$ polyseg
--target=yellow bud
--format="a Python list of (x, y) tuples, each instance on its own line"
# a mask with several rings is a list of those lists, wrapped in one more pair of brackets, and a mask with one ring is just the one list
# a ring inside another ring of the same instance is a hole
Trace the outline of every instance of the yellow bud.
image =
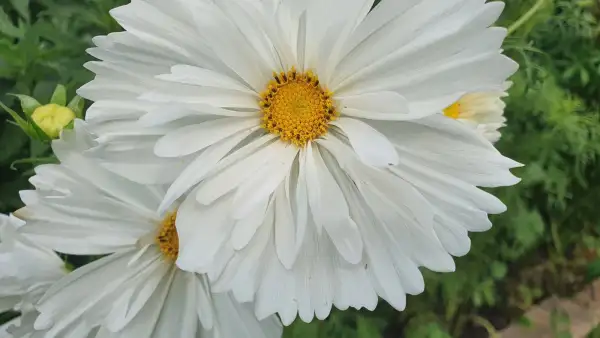
[(48, 104), (37, 108), (36, 108), (31, 116), (32, 120), (36, 123), (38, 127), (42, 130), (51, 138), (57, 138), (62, 130), (64, 128), (75, 119), (76, 115), (72, 110), (66, 107), (55, 104)]
[(461, 107), (460, 100), (456, 102), (443, 110), (445, 116), (455, 119), (459, 118), (461, 114)]

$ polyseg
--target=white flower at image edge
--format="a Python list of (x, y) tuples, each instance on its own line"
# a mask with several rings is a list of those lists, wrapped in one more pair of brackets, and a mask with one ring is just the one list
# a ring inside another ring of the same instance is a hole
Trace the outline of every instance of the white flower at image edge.
[(491, 142), (497, 142), (501, 136), (499, 129), (506, 125), (506, 119), (504, 116), (504, 110), (506, 105), (501, 98), (507, 96), (506, 90), (511, 86), (511, 83), (506, 83), (503, 91), (476, 92), (467, 94), (462, 97), (456, 102), (444, 110), (444, 115), (462, 122), (470, 126)]
[(176, 225), (180, 236), (179, 268), (208, 274), (217, 292), (232, 291), (240, 302), (255, 301), (255, 314), (261, 319), (277, 312), (286, 326), (298, 316), (305, 321), (327, 318), (333, 306), (375, 309), (379, 295), (399, 311), (405, 308), (407, 294), (418, 294), (425, 289), (419, 266), (446, 273), (455, 269), (451, 255), (460, 256), (470, 251), (469, 231), (484, 231), (492, 227), (487, 215), (506, 211), (500, 200), (476, 187), (510, 186), (520, 181), (508, 170), (521, 165), (503, 156), (470, 127), (444, 116), (442, 111), (468, 93), (501, 90), (506, 79), (517, 70), (517, 64), (500, 53), (506, 29), (491, 26), (499, 16), (505, 4), (480, 0), (383, 0), (371, 11), (373, 0), (193, 1), (135, 1), (110, 13), (126, 31), (95, 38), (89, 53), (101, 60), (86, 64), (97, 76), (78, 93), (94, 102), (86, 117), (100, 144), (89, 155), (100, 158), (106, 168), (136, 182), (170, 185), (159, 209), (164, 212), (180, 201)]
[(63, 262), (52, 250), (43, 247), (21, 232), (24, 222), (13, 216), (0, 215), (0, 313), (11, 310), (20, 311), (21, 315), (0, 327), (0, 338), (40, 338), (44, 336), (33, 334), (33, 326), (38, 314), (34, 306), (48, 288), (55, 282), (64, 276), (67, 272)]
[(280, 338), (282, 333), (281, 322), (274, 316), (259, 322), (253, 314), (252, 305), (240, 305), (228, 293), (212, 294), (206, 276), (180, 270), (173, 264), (178, 255), (179, 241), (175, 228), (176, 208), (161, 216), (156, 211), (165, 193), (161, 187), (136, 184), (108, 171), (81, 154), (95, 143), (81, 121), (76, 121), (74, 130), (64, 130), (61, 139), (53, 142), (53, 151), (62, 164), (39, 165), (31, 181), (37, 190), (21, 191), (21, 197), (26, 206), (14, 214), (27, 222), (21, 229), (25, 235), (59, 252), (74, 255), (102, 255), (106, 256), (77, 269), (50, 287), (36, 306), (41, 315), (35, 320), (35, 329), (43, 332), (43, 338), (85, 337), (90, 333), (97, 338), (159, 338), (170, 337), (195, 338)]

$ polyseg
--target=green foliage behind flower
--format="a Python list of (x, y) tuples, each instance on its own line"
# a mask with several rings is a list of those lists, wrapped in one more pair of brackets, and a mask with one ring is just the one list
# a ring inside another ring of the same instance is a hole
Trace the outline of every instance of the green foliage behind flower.
[[(551, 294), (567, 294), (582, 283), (599, 275), (600, 220), (600, 160), (600, 11), (596, 1), (554, 0), (507, 0), (507, 8), (501, 24), (510, 28), (511, 34), (504, 46), (507, 53), (521, 64), (521, 69), (514, 77), (507, 101), (508, 125), (498, 146), (504, 154), (527, 165), (515, 171), (524, 181), (516, 187), (491, 190), (508, 205), (508, 213), (494, 217), (494, 228), (489, 232), (472, 235), (472, 250), (467, 256), (457, 259), (457, 272), (450, 274), (426, 273), (426, 292), (409, 299), (406, 311), (398, 313), (382, 302), (374, 313), (359, 311), (335, 312), (327, 321), (308, 324), (296, 323), (286, 331), (286, 337), (333, 337), (356, 338), (395, 337), (401, 335), (411, 338), (475, 336), (477, 332), (493, 331), (495, 326), (505, 325), (541, 297)], [(119, 30), (118, 26), (108, 15), (108, 10), (126, 1), (119, 0), (8, 0), (0, 3), (0, 100), (16, 111), (23, 111), (19, 100), (8, 93), (32, 96), (37, 102), (49, 102), (57, 84), (64, 84), (70, 98), (76, 89), (92, 77), (81, 65), (90, 58), (85, 53), (93, 36)], [(12, 117), (0, 109), (0, 212), (11, 212), (20, 206), (18, 191), (28, 186), (27, 180), (36, 164), (52, 161), (47, 142), (32, 139), (12, 123)]]

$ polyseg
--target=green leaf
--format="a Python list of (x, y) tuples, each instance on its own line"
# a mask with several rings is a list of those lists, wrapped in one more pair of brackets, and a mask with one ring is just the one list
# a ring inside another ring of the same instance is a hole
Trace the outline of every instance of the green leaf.
[(61, 106), (66, 106), (67, 104), (67, 96), (66, 89), (63, 85), (59, 84), (58, 84), (55, 89), (52, 95), (50, 102)]
[(69, 103), (67, 107), (72, 110), (75, 114), (77, 118), (82, 119), (84, 118), (83, 113), (85, 102), (85, 100), (81, 97), (77, 95), (69, 102)]
[(12, 38), (22, 38), (24, 34), (23, 30), (14, 25), (7, 13), (0, 7), (0, 33)]
[(0, 101), (0, 107), (4, 109), (7, 113), (9, 113), (14, 120), (17, 125), (25, 132), (29, 135), (31, 136), (33, 131), (30, 124), (24, 119), (16, 112), (10, 108)]
[(8, 94), (16, 97), (20, 100), (22, 109), (24, 113), (28, 116), (32, 115), (36, 108), (40, 107), (42, 105), (34, 98), (26, 95), (14, 94)]
[(13, 7), (17, 12), (27, 23), (30, 22), (29, 1), (30, 0), (10, 0), (11, 3)]

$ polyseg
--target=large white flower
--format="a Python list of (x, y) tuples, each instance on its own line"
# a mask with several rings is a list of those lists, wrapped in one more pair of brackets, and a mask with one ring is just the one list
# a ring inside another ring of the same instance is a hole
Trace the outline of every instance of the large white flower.
[(456, 102), (444, 110), (444, 115), (451, 118), (458, 120), (470, 126), (491, 142), (497, 142), (501, 136), (499, 129), (506, 125), (506, 119), (504, 116), (504, 110), (506, 106), (502, 98), (507, 96), (506, 90), (510, 87), (511, 83), (506, 83), (504, 90), (469, 93), (464, 95)]
[(327, 317), (333, 305), (342, 309), (350, 307), (374, 309), (379, 295), (398, 309), (404, 309), (406, 294), (420, 294), (424, 287), (419, 265), (437, 271), (453, 271), (453, 255), (464, 255), (470, 248), (468, 231), (485, 231), (491, 226), (486, 214), (504, 212), (505, 206), (493, 196), (476, 188), (512, 185), (519, 181), (508, 170), (519, 165), (504, 157), (472, 129), (442, 115), (442, 111), (467, 93), (498, 90), (518, 66), (499, 51), (507, 30), (491, 26), (505, 6), (500, 2), (485, 3), (481, 0), (383, 0), (370, 12), (374, 0), (207, 0), (135, 1), (110, 13), (127, 31), (96, 38), (90, 53), (101, 60), (87, 65), (98, 76), (78, 92), (94, 102), (87, 115), (101, 144), (92, 154), (102, 158), (106, 167), (136, 182), (172, 184), (160, 206), (165, 211), (183, 198), (176, 220), (182, 246), (178, 264), (183, 269), (208, 273), (218, 291), (233, 290), (239, 301), (256, 300), (256, 312), (260, 319), (278, 312), (286, 325), (299, 314), (304, 321)]
[(7, 216), (0, 214), (0, 313), (9, 310), (21, 311), (21, 315), (0, 328), (0, 337), (32, 337), (33, 325), (38, 314), (33, 305), (37, 302), (51, 285), (65, 275), (67, 271), (62, 260), (52, 250), (42, 247), (21, 233), (24, 222), (13, 216)]
[(74, 271), (51, 287), (36, 306), (40, 313), (35, 323), (35, 329), (46, 331), (43, 337), (86, 337), (87, 333), (98, 327), (97, 337), (150, 338), (178, 337), (253, 338), (276, 338), (281, 336), (282, 329), (279, 320), (274, 316), (260, 323), (254, 315), (251, 306), (238, 304), (228, 293), (212, 294), (206, 276), (179, 270), (174, 263), (178, 253), (179, 243), (175, 227), (176, 209), (161, 217), (156, 211), (165, 191), (159, 187), (136, 184), (95, 165), (93, 161), (82, 156), (81, 152), (94, 143), (79, 121), (75, 131), (63, 132), (62, 139), (53, 143), (53, 150), (62, 164), (39, 166), (31, 181), (38, 189), (20, 193), (27, 206), (16, 213), (28, 222), (21, 229), (30, 237), (60, 252), (77, 255), (109, 255)]

